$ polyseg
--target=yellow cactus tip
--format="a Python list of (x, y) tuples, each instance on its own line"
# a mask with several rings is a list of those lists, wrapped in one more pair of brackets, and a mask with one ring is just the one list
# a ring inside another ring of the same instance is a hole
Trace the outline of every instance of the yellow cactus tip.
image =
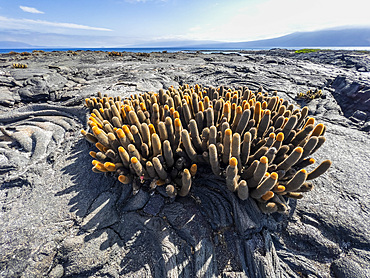
[(117, 129), (116, 132), (118, 137), (120, 138), (124, 138), (125, 136), (125, 134), (122, 129)]
[(276, 172), (272, 172), (274, 173), (271, 173), (270, 177), (274, 180), (277, 180), (278, 178), (278, 174)]
[(156, 185), (160, 186), (165, 184), (165, 181), (163, 180), (157, 180), (156, 183)]
[(93, 160), (92, 163), (93, 166), (95, 166), (99, 164), (100, 164), (100, 162), (96, 160)]
[(230, 136), (231, 136), (232, 133), (231, 128), (230, 130), (229, 128), (225, 130), (225, 135)]
[(269, 110), (265, 110), (265, 114), (267, 115), (271, 115), (271, 111)]
[(120, 175), (118, 178), (118, 179), (121, 183), (125, 183), (127, 179), (127, 177), (123, 175)]
[(268, 158), (266, 156), (262, 156), (260, 159), (260, 162), (264, 164), (267, 164), (268, 162)]
[(189, 170), (185, 168), (183, 171), (185, 174), (189, 174)]
[(97, 126), (93, 126), (92, 129), (95, 134), (98, 135), (102, 132)]
[(274, 193), (271, 191), (269, 191), (265, 193), (261, 198), (266, 201), (274, 197)]
[(316, 162), (314, 158), (310, 158), (309, 161), (310, 164), (314, 164)]
[(175, 118), (174, 123), (176, 127), (180, 127), (181, 126), (181, 122), (179, 118)]
[(82, 129), (81, 132), (81, 134), (85, 136), (87, 133), (86, 131)]
[(275, 191), (280, 192), (284, 192), (285, 190), (285, 186), (281, 185), (278, 185), (277, 188), (277, 190)]
[(301, 147), (297, 147), (297, 149), (296, 147), (294, 151), (300, 154), (303, 153), (303, 148)]
[(135, 164), (138, 163), (138, 159), (136, 157), (132, 157), (131, 159), (131, 163)]
[(119, 153), (120, 152), (124, 152), (124, 148), (121, 146), (119, 147), (118, 148)]
[(307, 174), (307, 173), (306, 169), (301, 169), (300, 172), (303, 172), (301, 173)]
[(232, 167), (236, 167), (238, 162), (236, 158), (235, 157), (231, 157), (233, 158), (230, 158), (229, 163), (230, 166)]
[(284, 134), (282, 132), (278, 133), (278, 135), (276, 136), (276, 140), (280, 142), (282, 142), (284, 139)]
[(270, 133), (269, 136), (269, 138), (274, 139), (275, 139), (275, 135), (276, 137), (275, 133)]

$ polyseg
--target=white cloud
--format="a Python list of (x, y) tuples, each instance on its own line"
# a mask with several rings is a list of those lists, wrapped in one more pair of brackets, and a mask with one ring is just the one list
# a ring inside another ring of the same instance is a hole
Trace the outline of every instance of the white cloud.
[(17, 19), (0, 16), (0, 21), (2, 28), (11, 29), (20, 29), (33, 30), (38, 28), (36, 27), (44, 26), (60, 28), (75, 29), (87, 30), (98, 31), (111, 31), (113, 30), (107, 28), (95, 27), (84, 25), (72, 23), (53, 22), (41, 20), (23, 19)]
[(37, 14), (43, 14), (45, 13), (36, 9), (36, 8), (24, 6), (20, 6), (20, 10), (21, 9), (25, 12)]
[(247, 4), (243, 6), (234, 7), (238, 9), (233, 16), (224, 21), (213, 21), (210, 26), (203, 26), (199, 28), (188, 29), (188, 36), (193, 39), (212, 39), (226, 41), (232, 41), (255, 40), (275, 37), (298, 31), (310, 31), (347, 25), (370, 25), (370, 18), (368, 15), (370, 5), (367, 0), (355, 0), (338, 2), (337, 0), (312, 0), (304, 5), (300, 5), (296, 0), (268, 0), (257, 2), (253, 5)]

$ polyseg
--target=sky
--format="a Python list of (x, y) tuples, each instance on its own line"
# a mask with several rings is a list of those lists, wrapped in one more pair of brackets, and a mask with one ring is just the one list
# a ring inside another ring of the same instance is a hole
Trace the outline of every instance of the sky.
[(284, 0), (127, 0), (0, 0), (0, 41), (18, 41), (40, 46), (111, 47), (128, 47), (134, 44), (144, 44), (148, 42), (169, 41), (200, 40), (237, 42), (271, 38), (299, 31), (310, 31), (341, 26), (370, 26), (370, 0), (312, 0), (308, 1)]

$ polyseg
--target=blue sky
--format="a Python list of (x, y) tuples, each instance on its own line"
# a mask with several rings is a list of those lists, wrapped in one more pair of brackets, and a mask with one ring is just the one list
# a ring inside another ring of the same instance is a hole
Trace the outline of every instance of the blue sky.
[(357, 25), (370, 26), (370, 0), (353, 0), (349, 1), (333, 0), (312, 0), (308, 1), (286, 0), (175, 0), (45, 0), (0, 0), (0, 40), (21, 41), (36, 45), (91, 47), (125, 46), (152, 41), (171, 40), (202, 40), (225, 41), (243, 41), (270, 38), (298, 31), (308, 31), (341, 26)]

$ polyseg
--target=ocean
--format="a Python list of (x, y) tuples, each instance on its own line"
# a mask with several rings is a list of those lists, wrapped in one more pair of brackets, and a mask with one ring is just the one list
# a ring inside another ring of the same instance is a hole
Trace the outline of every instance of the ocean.
[[(0, 53), (8, 53), (14, 51), (19, 53), (24, 52), (31, 52), (34, 50), (42, 50), (46, 52), (61, 51), (75, 51), (79, 50), (88, 51), (103, 51), (108, 52), (112, 51), (123, 52), (133, 52), (137, 53), (140, 52), (147, 53), (168, 51), (166, 52), (172, 53), (181, 51), (188, 52), (194, 52), (199, 51), (204, 53), (225, 52), (232, 51), (236, 52), (241, 51), (250, 51), (267, 50), (274, 49), (270, 47), (268, 48), (259, 47), (261, 48), (232, 49), (228, 48), (211, 48), (203, 49), (205, 48), (182, 47), (169, 47), (165, 48), (28, 48), (20, 49), (16, 48), (10, 49), (0, 49)], [(370, 47), (328, 47), (322, 46), (324, 47), (273, 47), (278, 48), (293, 50), (308, 48), (313, 49), (319, 49), (342, 50), (361, 50), (370, 51)]]

